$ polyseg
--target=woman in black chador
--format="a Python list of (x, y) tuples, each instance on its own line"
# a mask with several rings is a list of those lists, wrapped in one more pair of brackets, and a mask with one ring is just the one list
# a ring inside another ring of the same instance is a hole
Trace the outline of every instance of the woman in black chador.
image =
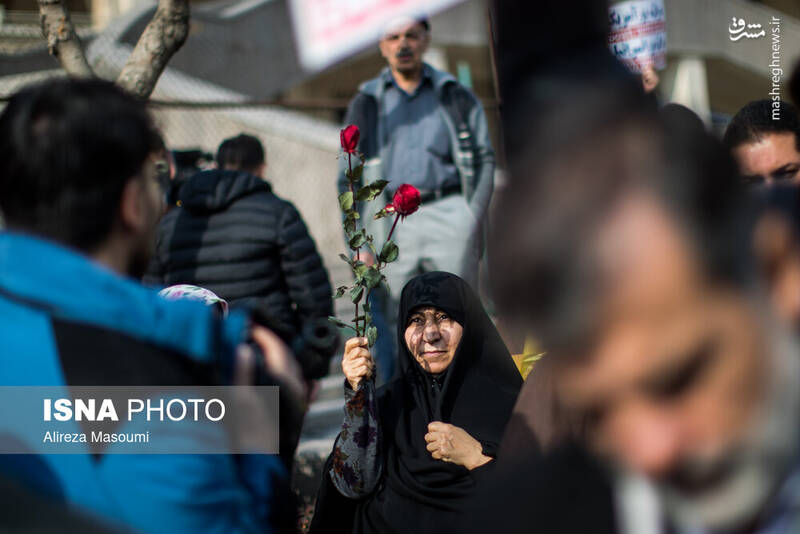
[(412, 278), (402, 292), (398, 320), (399, 361), (400, 371), (396, 379), (375, 391), (372, 377), (373, 364), (365, 338), (351, 338), (346, 344), (342, 367), (345, 374), (345, 420), (325, 468), (312, 528), (311, 533), (439, 533), (459, 516), (485, 473), (490, 470), (522, 381), (506, 347), (475, 294), (463, 280), (451, 273), (431, 272)]

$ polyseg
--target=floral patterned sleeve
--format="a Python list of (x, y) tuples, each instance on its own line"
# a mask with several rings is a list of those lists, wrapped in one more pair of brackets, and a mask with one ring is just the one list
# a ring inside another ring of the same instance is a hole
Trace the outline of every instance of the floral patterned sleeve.
[(370, 379), (362, 381), (357, 391), (352, 390), (345, 381), (345, 415), (341, 431), (335, 442), (332, 457), (332, 465), (329, 472), (331, 480), (341, 494), (350, 498), (359, 498), (370, 494), (376, 488), (382, 471), (381, 458), (381, 441), (374, 381)]

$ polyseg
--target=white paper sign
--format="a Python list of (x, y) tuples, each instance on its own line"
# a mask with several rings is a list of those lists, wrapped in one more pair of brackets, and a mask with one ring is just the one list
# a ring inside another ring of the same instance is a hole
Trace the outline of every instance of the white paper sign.
[(667, 45), (665, 15), (663, 0), (631, 0), (610, 6), (609, 11), (611, 30), (609, 38), (609, 46), (616, 57), (625, 63), (632, 69), (639, 72), (645, 67), (649, 65), (662, 70), (666, 65), (666, 49)]
[(306, 70), (319, 70), (371, 44), (376, 44), (389, 23), (398, 17), (405, 16), (417, 17), (430, 15), (464, 0), (290, 0), (290, 5), (299, 55), (301, 63)]

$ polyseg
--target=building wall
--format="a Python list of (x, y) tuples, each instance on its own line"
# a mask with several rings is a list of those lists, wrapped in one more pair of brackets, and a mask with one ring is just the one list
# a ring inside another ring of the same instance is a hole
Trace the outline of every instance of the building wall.
[[(668, 66), (662, 74), (662, 84), (658, 91), (663, 101), (669, 101), (675, 95), (673, 91), (676, 72), (682, 60), (701, 60), (706, 80), (695, 87), (705, 86), (710, 110), (717, 130), (724, 128), (727, 119), (749, 101), (768, 98), (772, 87), (772, 39), (770, 22), (776, 17), (780, 20), (780, 66), (782, 73), (780, 84), (781, 99), (789, 100), (787, 84), (800, 58), (800, 20), (794, 16), (800, 11), (800, 2), (776, 0), (759, 2), (740, 0), (664, 0), (667, 19)], [(749, 24), (760, 23), (767, 34), (758, 38), (731, 40), (728, 29), (733, 17), (744, 19)]]

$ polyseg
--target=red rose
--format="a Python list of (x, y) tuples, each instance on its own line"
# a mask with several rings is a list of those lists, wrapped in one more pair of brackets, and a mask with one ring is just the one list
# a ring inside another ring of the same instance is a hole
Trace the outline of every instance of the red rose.
[(419, 190), (413, 186), (408, 184), (403, 184), (398, 188), (393, 197), (392, 204), (397, 213), (404, 217), (413, 213), (417, 210), (421, 202)]
[(351, 154), (356, 151), (360, 135), (360, 132), (357, 126), (353, 125), (349, 125), (340, 131), (340, 135), (341, 145), (344, 152)]

